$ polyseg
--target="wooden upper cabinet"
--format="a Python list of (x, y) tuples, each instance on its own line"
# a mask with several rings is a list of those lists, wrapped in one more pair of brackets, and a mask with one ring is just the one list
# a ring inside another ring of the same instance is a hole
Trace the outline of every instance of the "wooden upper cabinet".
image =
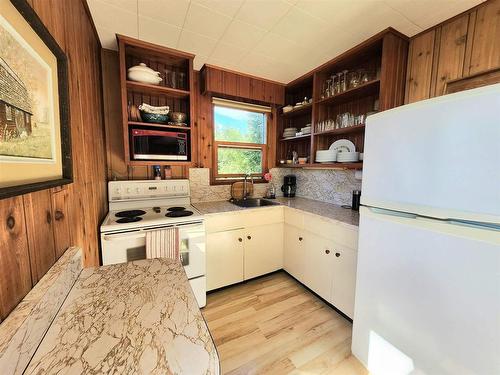
[(264, 103), (282, 105), (284, 104), (284, 85), (280, 83), (251, 76), (210, 65), (204, 65), (200, 73), (200, 86), (202, 93), (210, 92), (215, 95), (219, 94), (226, 96), (237, 98), (252, 100)]
[(437, 67), (435, 87), (431, 91), (431, 96), (436, 96), (443, 95), (447, 81), (461, 77), (463, 73), (468, 29), (469, 15), (466, 14), (442, 26), (440, 32), (440, 37), (437, 58)]
[(28, 233), (29, 256), (31, 267), (32, 280), (34, 285), (46, 273), (55, 262), (56, 256), (54, 245), (54, 241), (53, 220), (51, 204), (51, 194), (50, 190), (44, 190), (28, 194), (23, 196), (25, 212), (27, 235)]
[(408, 70), (406, 88), (406, 103), (410, 103), (429, 98), (431, 85), (431, 75), (432, 71), (435, 36), (436, 31), (434, 29), (420, 35), (410, 41), (408, 60)]
[(12, 198), (0, 200), (0, 286), (0, 320), (6, 319), (5, 318), (31, 289), (32, 285), (29, 260), (28, 245), (23, 207), (23, 196), (18, 196)]
[(493, 68), (500, 67), (500, 0), (490, 0), (477, 9), (472, 48), (471, 55), (470, 69), (469, 74), (473, 74)]

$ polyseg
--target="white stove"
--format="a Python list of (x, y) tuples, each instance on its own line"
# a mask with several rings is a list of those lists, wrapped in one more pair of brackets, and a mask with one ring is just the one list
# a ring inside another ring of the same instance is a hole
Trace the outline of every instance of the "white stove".
[(101, 245), (103, 265), (121, 263), (146, 258), (146, 232), (169, 227), (177, 227), (179, 231), (179, 245), (181, 260), (200, 307), (206, 305), (205, 256), (205, 233), (203, 217), (190, 203), (189, 180), (163, 180), (155, 181), (148, 180), (144, 181), (112, 181), (108, 183), (108, 191), (109, 211), (101, 226)]

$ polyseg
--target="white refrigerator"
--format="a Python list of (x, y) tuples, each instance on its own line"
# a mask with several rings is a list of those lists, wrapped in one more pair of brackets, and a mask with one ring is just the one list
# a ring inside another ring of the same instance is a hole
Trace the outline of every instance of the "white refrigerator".
[(353, 354), (375, 375), (410, 374), (474, 374), (487, 375), (500, 374), (500, 83), (410, 104), (368, 117), (366, 126), (364, 164), (360, 218), (358, 260), (352, 350)]

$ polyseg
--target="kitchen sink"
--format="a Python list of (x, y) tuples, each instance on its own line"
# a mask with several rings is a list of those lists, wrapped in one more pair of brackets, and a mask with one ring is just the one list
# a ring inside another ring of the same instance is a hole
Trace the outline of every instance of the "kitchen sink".
[(234, 200), (230, 202), (240, 207), (259, 207), (270, 206), (279, 205), (279, 203), (264, 199), (258, 198), (246, 198), (248, 199)]

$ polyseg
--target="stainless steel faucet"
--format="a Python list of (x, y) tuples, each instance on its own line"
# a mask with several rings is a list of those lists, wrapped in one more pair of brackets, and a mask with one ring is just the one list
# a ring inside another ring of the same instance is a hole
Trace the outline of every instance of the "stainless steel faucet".
[(245, 174), (244, 179), (243, 199), (246, 200), (248, 196), (247, 181), (248, 178), (250, 177), (252, 185), (253, 185), (253, 176), (252, 178), (251, 174)]

